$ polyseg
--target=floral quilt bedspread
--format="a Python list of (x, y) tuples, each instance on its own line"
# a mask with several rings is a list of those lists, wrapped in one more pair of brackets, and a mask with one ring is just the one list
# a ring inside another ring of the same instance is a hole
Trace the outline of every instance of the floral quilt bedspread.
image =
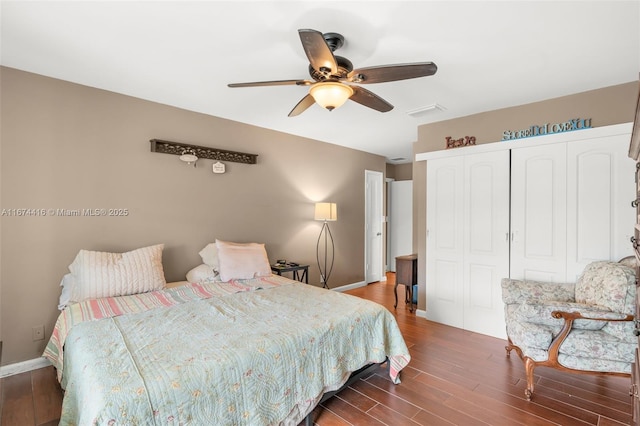
[(409, 363), (410, 356), (395, 319), (387, 309), (370, 301), (273, 276), (238, 282), (184, 286), (141, 295), (89, 301), (70, 306), (61, 314), (45, 354), (58, 369), (65, 393), (60, 424), (139, 424), (176, 425), (180, 424), (255, 425), (296, 424), (310, 412), (324, 392), (340, 388), (352, 372), (369, 363), (383, 361), (389, 357), (391, 379), (397, 384), (399, 371)]

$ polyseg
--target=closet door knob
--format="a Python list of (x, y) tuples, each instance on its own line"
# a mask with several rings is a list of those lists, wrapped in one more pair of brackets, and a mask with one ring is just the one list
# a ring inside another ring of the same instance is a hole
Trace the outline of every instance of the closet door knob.
[(640, 200), (636, 199), (631, 202), (631, 206), (634, 208), (637, 208), (639, 203), (639, 201)]

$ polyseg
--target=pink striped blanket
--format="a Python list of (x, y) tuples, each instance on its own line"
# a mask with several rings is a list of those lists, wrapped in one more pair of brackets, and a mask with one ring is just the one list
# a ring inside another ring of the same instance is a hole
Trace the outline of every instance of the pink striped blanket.
[(73, 326), (86, 321), (92, 321), (151, 310), (160, 307), (167, 307), (192, 301), (224, 296), (241, 292), (292, 284), (292, 280), (276, 275), (246, 280), (232, 280), (228, 282), (220, 282), (199, 284), (191, 283), (176, 287), (145, 293), (123, 296), (96, 299), (92, 299), (70, 305), (63, 310), (58, 318), (50, 339), (42, 355), (49, 360), (57, 370), (57, 377), (61, 382), (64, 363), (63, 347), (67, 336)]

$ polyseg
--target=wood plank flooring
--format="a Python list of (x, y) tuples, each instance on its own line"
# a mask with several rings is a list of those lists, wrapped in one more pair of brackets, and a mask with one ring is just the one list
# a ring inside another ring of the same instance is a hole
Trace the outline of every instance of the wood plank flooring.
[[(526, 383), (523, 363), (515, 354), (507, 359), (503, 340), (446, 326), (417, 317), (403, 304), (394, 310), (393, 284), (394, 275), (389, 273), (387, 282), (376, 283), (346, 292), (353, 295), (376, 301), (394, 312), (412, 356), (409, 366), (403, 371), (401, 384), (395, 385), (390, 382), (382, 369), (358, 382), (314, 410), (314, 423), (319, 426), (374, 425), (585, 425), (609, 426), (631, 424), (630, 378), (599, 375), (583, 375), (564, 373), (545, 368), (536, 369), (536, 388), (533, 401), (527, 402), (523, 396)], [(4, 378), (0, 380), (1, 426), (46, 426), (58, 424), (62, 395), (52, 367)]]

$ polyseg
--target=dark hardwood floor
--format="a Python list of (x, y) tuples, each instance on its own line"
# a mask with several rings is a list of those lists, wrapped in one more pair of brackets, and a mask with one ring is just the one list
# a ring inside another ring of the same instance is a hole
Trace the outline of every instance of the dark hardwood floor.
[[(568, 374), (545, 368), (536, 369), (536, 388), (533, 401), (527, 402), (524, 397), (525, 377), (523, 363), (515, 354), (507, 358), (502, 340), (430, 322), (409, 312), (408, 306), (401, 305), (395, 312), (412, 357), (410, 364), (403, 372), (401, 385), (393, 385), (381, 370), (359, 381), (314, 410), (314, 422), (320, 426), (355, 425), (552, 425), (594, 425), (603, 426), (631, 424), (630, 379), (600, 375)], [(1, 426), (37, 426), (58, 424), (62, 395), (51, 367), (1, 379), (2, 392)], [(387, 281), (352, 290), (347, 293), (381, 303), (393, 312), (393, 274), (389, 274)]]

